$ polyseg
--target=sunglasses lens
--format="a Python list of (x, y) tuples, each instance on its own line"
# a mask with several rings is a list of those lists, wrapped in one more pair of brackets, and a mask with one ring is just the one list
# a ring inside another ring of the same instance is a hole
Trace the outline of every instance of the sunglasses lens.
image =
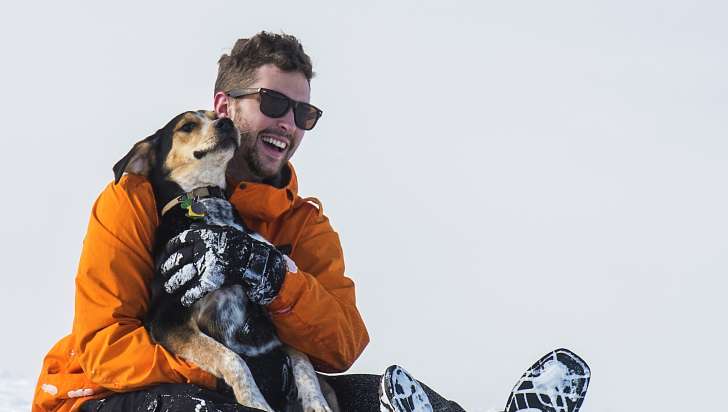
[(321, 115), (319, 110), (315, 107), (307, 103), (297, 102), (290, 99), (286, 96), (278, 92), (267, 89), (260, 89), (259, 95), (260, 97), (260, 111), (265, 115), (272, 118), (279, 118), (284, 116), (293, 104), (294, 120), (297, 127), (304, 130), (310, 130), (314, 127)]
[(289, 105), (289, 99), (285, 96), (275, 92), (268, 91), (260, 94), (260, 109), (263, 114), (272, 118), (278, 118), (283, 116), (288, 111)]
[(311, 130), (315, 125), (319, 117), (318, 110), (314, 107), (308, 104), (302, 103), (298, 103), (294, 113), (295, 122), (298, 127), (304, 130)]

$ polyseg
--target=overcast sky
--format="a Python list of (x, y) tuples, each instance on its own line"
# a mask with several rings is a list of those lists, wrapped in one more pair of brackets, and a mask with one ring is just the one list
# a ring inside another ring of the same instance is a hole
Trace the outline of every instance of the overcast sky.
[(12, 2), (0, 15), (0, 107), (3, 117), (1, 175), (4, 216), (0, 237), (4, 275), (0, 311), (5, 329), (0, 354), (0, 370), (35, 381), (45, 352), (72, 327), (75, 270), (92, 202), (112, 177), (111, 166), (139, 139), (148, 135), (182, 110), (211, 108), (217, 59), (239, 39), (263, 29), (297, 35), (314, 61), (312, 102), (325, 111), (315, 130), (308, 132), (294, 159), (303, 196), (318, 196), (342, 240), (349, 274), (357, 284), (357, 299), (373, 340), (351, 372), (379, 373), (394, 362), (471, 412), (502, 407), (513, 384), (527, 366), (550, 349), (567, 346), (583, 356), (592, 366), (593, 378), (583, 412), (709, 410), (725, 378), (728, 253), (728, 69), (727, 3), (703, 1), (365, 1), (355, 6), (312, 0), (291, 2), (50, 2)]

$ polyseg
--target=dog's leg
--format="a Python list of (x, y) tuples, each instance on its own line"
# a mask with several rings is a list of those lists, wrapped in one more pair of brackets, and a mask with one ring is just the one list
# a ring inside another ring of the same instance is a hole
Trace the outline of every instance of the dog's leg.
[(340, 412), (341, 410), (335, 392), (333, 388), (327, 381), (323, 375), (317, 374), (318, 381), (322, 392), (330, 408), (334, 412)]
[(204, 370), (222, 379), (233, 389), (236, 399), (241, 405), (263, 410), (267, 412), (274, 412), (263, 396), (254, 380), (249, 368), (242, 358), (223, 345), (201, 332), (196, 327), (188, 327), (171, 334), (165, 343), (169, 350), (187, 360), (197, 365)]
[(290, 358), (293, 369), (294, 380), (296, 384), (299, 398), (304, 412), (333, 412), (321, 390), (318, 378), (308, 357), (304, 354), (286, 345), (285, 349)]

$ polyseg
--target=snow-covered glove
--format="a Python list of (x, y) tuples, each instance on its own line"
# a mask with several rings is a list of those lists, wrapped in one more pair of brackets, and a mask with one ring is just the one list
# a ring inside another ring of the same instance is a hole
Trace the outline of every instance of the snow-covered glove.
[(166, 246), (165, 253), (161, 258), (160, 272), (164, 278), (168, 278), (164, 285), (165, 291), (169, 293), (184, 292), (181, 301), (184, 306), (189, 306), (199, 299), (222, 286), (226, 281), (233, 284), (242, 283), (250, 300), (259, 304), (267, 304), (275, 298), (283, 282), (287, 267), (284, 255), (270, 244), (254, 239), (247, 234), (229, 226), (200, 225), (187, 230), (170, 240)]
[(238, 253), (238, 262), (244, 262), (240, 271), (247, 296), (252, 302), (263, 305), (267, 305), (278, 295), (286, 274), (291, 265), (295, 267), (293, 261), (289, 259), (274, 246), (264, 241), (258, 240), (246, 234), (244, 240), (245, 247), (235, 249)]
[(185, 306), (191, 306), (194, 302), (222, 286), (230, 269), (230, 251), (236, 237), (242, 237), (242, 233), (232, 227), (205, 225), (195, 225), (190, 229), (186, 230), (173, 238), (168, 242), (160, 259), (161, 264), (159, 270), (165, 280), (164, 288), (167, 293), (183, 292), (180, 302)]

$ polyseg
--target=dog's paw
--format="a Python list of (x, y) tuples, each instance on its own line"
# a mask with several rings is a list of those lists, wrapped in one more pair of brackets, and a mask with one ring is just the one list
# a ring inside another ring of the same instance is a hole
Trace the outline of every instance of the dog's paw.
[(303, 404), (303, 412), (332, 412), (332, 409), (328, 405), (324, 399), (314, 399), (308, 402)]
[(256, 386), (252, 388), (240, 385), (235, 385), (233, 388), (237, 402), (246, 407), (257, 409), (267, 412), (275, 412), (267, 402)]

